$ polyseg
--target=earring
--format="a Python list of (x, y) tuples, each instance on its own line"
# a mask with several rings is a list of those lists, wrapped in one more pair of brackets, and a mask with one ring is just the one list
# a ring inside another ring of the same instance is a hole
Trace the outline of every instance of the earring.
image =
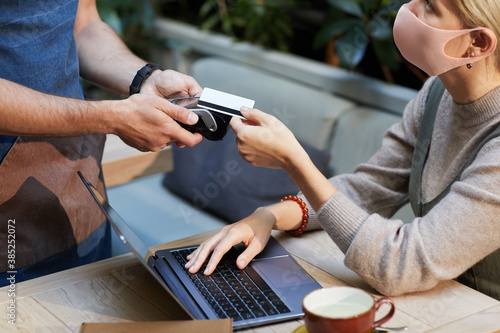
[[(475, 56), (474, 52), (470, 50), (468, 52), (468, 57), (472, 58), (473, 57)], [(468, 69), (471, 69), (472, 67), (472, 63), (471, 65), (470, 63), (466, 65)]]

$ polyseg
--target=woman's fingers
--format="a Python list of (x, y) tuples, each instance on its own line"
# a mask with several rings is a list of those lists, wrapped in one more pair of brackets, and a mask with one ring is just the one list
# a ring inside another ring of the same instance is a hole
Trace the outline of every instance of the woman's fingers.
[(239, 132), (240, 132), (243, 126), (246, 126), (244, 125), (242, 119), (237, 117), (232, 117), (232, 118), (230, 121), (230, 127), (231, 127), (237, 136)]
[(185, 266), (186, 270), (187, 268), (190, 273), (195, 273), (197, 272), (213, 250), (218, 242), (225, 237), (226, 232), (225, 232), (224, 227), (222, 230), (211, 238), (202, 243), (195, 251), (186, 257), (188, 261)]
[(212, 254), (205, 270), (203, 273), (207, 275), (212, 273), (223, 256), (226, 253), (231, 249), (231, 247), (241, 242), (240, 237), (237, 233), (229, 233), (233, 226), (228, 226), (223, 228), (215, 235), (201, 244), (194, 252), (187, 257), (188, 261), (184, 267), (191, 273), (196, 273), (211, 254)]
[(259, 239), (256, 236), (249, 244), (247, 248), (239, 255), (236, 261), (237, 267), (240, 269), (244, 269), (255, 257), (257, 255), (261, 252), (267, 243), (268, 239), (264, 241)]
[(243, 107), (242, 106), (240, 110), (242, 114), (249, 122), (249, 124), (256, 125), (262, 125), (269, 122), (270, 120), (274, 118), (273, 116), (258, 109), (254, 109)]
[(270, 236), (272, 228), (276, 222), (274, 215), (265, 209), (257, 209), (252, 215), (240, 221), (222, 228), (217, 234), (203, 242), (195, 251), (186, 257), (188, 261), (184, 267), (191, 273), (196, 273), (211, 254), (211, 256), (203, 273), (209, 275), (213, 272), (224, 255), (236, 244), (243, 243), (248, 248), (237, 258), (237, 267), (244, 268), (265, 246)]
[(206, 268), (203, 273), (206, 275), (208, 275), (212, 274), (215, 269), (222, 258), (232, 247), (233, 246), (241, 242), (239, 241), (233, 241), (235, 240), (229, 238), (225, 238), (220, 242), (217, 245), (214, 249), (211, 256), (209, 261), (207, 264)]

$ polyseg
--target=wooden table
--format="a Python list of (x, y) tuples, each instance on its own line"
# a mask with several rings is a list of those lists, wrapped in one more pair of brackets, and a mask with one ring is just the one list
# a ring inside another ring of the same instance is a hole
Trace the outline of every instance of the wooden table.
[[(16, 326), (9, 324), (6, 316), (2, 315), (0, 322), (0, 332), (78, 332), (82, 322), (159, 321), (189, 318), (147, 272), (131, 253), (121, 256), (24, 282), (15, 285), (15, 298), (9, 297), (9, 287), (0, 288), (0, 306), (5, 314), (10, 301), (15, 299)], [(385, 326), (408, 326), (410, 332), (500, 332), (500, 302), (453, 281), (447, 281), (429, 291), (394, 297), (397, 309), (396, 314)], [(295, 238), (276, 231), (274, 235), (294, 256), (301, 265), (324, 286), (343, 285), (355, 286), (368, 291), (376, 297), (381, 297), (358, 276), (343, 265), (343, 255), (326, 234), (322, 231), (314, 231)], [(258, 328), (244, 332), (291, 332), (302, 323), (301, 319)], [(214, 232), (209, 232), (155, 247), (149, 251), (165, 247), (198, 244)]]

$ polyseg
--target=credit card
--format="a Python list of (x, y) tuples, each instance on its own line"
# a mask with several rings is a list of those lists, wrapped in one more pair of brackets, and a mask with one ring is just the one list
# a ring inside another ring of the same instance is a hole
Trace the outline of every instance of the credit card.
[(212, 111), (218, 112), (232, 116), (235, 116), (240, 118), (245, 119), (240, 112), (240, 108), (243, 106), (250, 108), (254, 108), (255, 101), (235, 95), (219, 91), (214, 89), (208, 88), (204, 88), (204, 89), (198, 101), (197, 105)]

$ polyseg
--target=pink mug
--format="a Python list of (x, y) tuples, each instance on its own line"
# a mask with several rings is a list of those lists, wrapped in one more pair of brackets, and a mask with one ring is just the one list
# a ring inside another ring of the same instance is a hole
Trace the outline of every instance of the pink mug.
[[(336, 286), (334, 287), (324, 288), (313, 291), (306, 295), (303, 300), (302, 305), (305, 315), (304, 319), (306, 328), (309, 333), (371, 333), (377, 327), (388, 321), (395, 314), (395, 306), (392, 299), (385, 297), (375, 300), (371, 295), (360, 289), (351, 287)], [(390, 304), (391, 308), (388, 314), (375, 322), (375, 313), (382, 304)]]

